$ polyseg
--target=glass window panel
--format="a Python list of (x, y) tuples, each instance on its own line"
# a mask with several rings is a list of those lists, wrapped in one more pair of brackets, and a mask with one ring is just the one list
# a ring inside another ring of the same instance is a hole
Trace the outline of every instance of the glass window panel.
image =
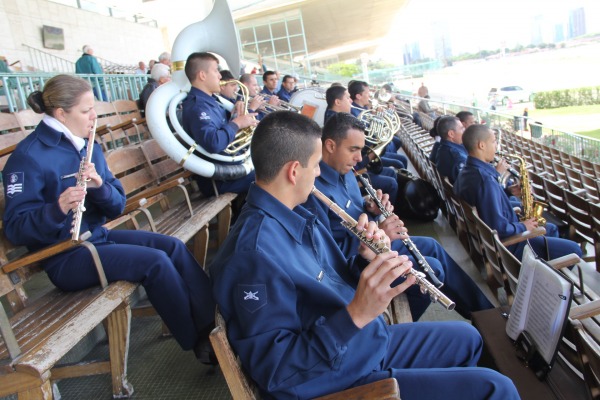
[(262, 25), (264, 26), (259, 26), (255, 27), (256, 35), (256, 40), (259, 41), (270, 40), (271, 37), (269, 27), (268, 25)]
[(257, 50), (256, 48), (256, 44), (252, 43), (250, 44), (246, 44), (242, 46), (242, 52), (244, 53), (244, 57), (256, 57)]
[(253, 28), (245, 28), (247, 29), (242, 29), (239, 31), (240, 39), (241, 43), (243, 44), (255, 42), (255, 39), (254, 32)]
[(273, 37), (274, 38), (283, 38), (287, 36), (286, 27), (285, 22), (277, 22), (272, 24), (271, 25), (271, 29)]
[(303, 52), (306, 50), (305, 47), (304, 40), (302, 36), (294, 36), (289, 38), (292, 53), (293, 52)]
[(289, 54), (290, 50), (288, 44), (288, 40), (286, 39), (276, 39), (278, 40), (274, 40), (275, 50), (276, 54)]
[(293, 20), (289, 20), (287, 21), (288, 33), (290, 35), (301, 34), (303, 30), (302, 29), (301, 20), (299, 19), (295, 19)]
[(265, 42), (259, 44), (259, 51), (262, 56), (265, 57), (273, 56), (274, 55), (273, 48), (271, 42)]

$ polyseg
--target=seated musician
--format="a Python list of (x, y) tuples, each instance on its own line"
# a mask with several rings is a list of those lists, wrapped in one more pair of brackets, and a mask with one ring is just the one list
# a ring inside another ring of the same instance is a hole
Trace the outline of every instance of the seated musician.
[[(315, 186), (333, 201), (345, 208), (346, 212), (354, 218), (365, 212), (372, 218), (380, 217), (381, 212), (372, 200), (363, 200), (358, 184), (352, 171), (353, 166), (361, 160), (361, 150), (365, 144), (363, 125), (349, 114), (338, 114), (327, 122), (323, 129), (322, 144), (323, 142), (322, 159), (320, 163), (321, 175), (315, 180)], [(492, 308), (493, 306), (469, 276), (461, 269), (436, 240), (428, 237), (410, 237), (434, 271), (437, 277), (444, 285), (441, 289), (447, 296), (456, 302), (456, 310), (465, 318), (470, 318), (470, 312)], [(342, 226), (339, 217), (313, 196), (310, 196), (305, 207), (317, 215), (323, 224), (329, 227), (342, 252), (348, 257), (355, 255), (358, 247), (358, 239)], [(392, 248), (400, 254), (409, 255), (409, 251), (402, 241), (407, 237), (405, 225), (395, 214), (381, 222), (380, 226), (392, 241)], [(428, 296), (420, 296), (416, 289), (409, 298), (413, 320), (418, 320), (429, 304)], [(382, 203), (390, 211), (394, 210), (387, 195), (382, 195)]]
[(281, 87), (276, 96), (282, 101), (289, 103), (295, 87), (295, 82), (294, 78), (290, 75), (284, 75), (282, 80)]
[(454, 184), (459, 172), (465, 165), (467, 157), (467, 152), (462, 143), (462, 138), (465, 128), (458, 118), (451, 116), (443, 116), (436, 122), (436, 130), (441, 138), (436, 157), (433, 161), (435, 162), (440, 175), (443, 177), (448, 177), (449, 182)]
[(277, 73), (273, 71), (266, 71), (263, 75), (263, 88), (260, 93), (265, 95), (268, 97), (277, 97), (277, 88), (278, 82)]
[[(352, 81), (348, 87), (348, 91), (353, 102), (351, 112), (355, 117), (359, 116), (361, 112), (370, 109), (370, 89), (368, 84), (363, 81)], [(381, 158), (383, 165), (392, 167), (397, 169), (404, 168), (408, 165), (408, 160), (406, 156), (396, 153), (401, 146), (401, 140), (395, 135), (391, 142), (385, 148)]]
[[(393, 251), (376, 255), (362, 245), (349, 260), (340, 251), (327, 228), (301, 205), (307, 200), (319, 171), (321, 153), (320, 128), (315, 122), (300, 114), (282, 111), (269, 114), (257, 128), (251, 144), (251, 152), (256, 171), (256, 182), (251, 186), (243, 211), (210, 267), (214, 295), (227, 326), (229, 339), (244, 368), (257, 384), (263, 399), (308, 399), (390, 377), (397, 378), (404, 400), (471, 399), (515, 400), (520, 397), (511, 381), (496, 371), (476, 367), (482, 348), (482, 339), (474, 328), (467, 323), (454, 321), (412, 323), (387, 326), (380, 315), (392, 299), (415, 282), (412, 276), (393, 288), (389, 285), (405, 273), (412, 263)], [(377, 240), (386, 236), (362, 215), (356, 228), (366, 231), (366, 236)], [(357, 284), (350, 272), (352, 267), (364, 267)]]
[[(499, 174), (491, 164), (497, 151), (497, 143), (495, 133), (485, 125), (474, 124), (467, 129), (463, 136), (463, 143), (468, 152), (468, 156), (466, 164), (459, 174), (454, 186), (454, 192), (469, 204), (476, 207), (479, 217), (492, 229), (496, 230), (500, 239), (505, 239), (511, 236), (531, 230), (539, 225), (535, 217), (520, 221), (511, 204), (509, 198), (498, 181)], [(574, 253), (581, 257), (582, 253), (580, 248), (574, 241), (558, 238), (558, 230), (555, 224), (546, 223), (546, 235), (529, 239), (530, 244), (538, 256), (548, 260)], [(521, 259), (525, 242), (507, 247), (517, 258)], [(527, 200), (523, 199), (524, 207)]]
[(275, 95), (268, 98), (261, 93), (261, 89), (257, 82), (256, 75), (252, 74), (244, 74), (240, 76), (240, 82), (248, 88), (251, 103), (248, 111), (252, 113), (257, 113), (256, 119), (260, 121), (266, 115), (265, 111), (265, 107), (268, 107), (267, 104), (276, 106), (280, 105), (280, 101)]
[[(193, 53), (188, 57), (185, 67), (185, 72), (192, 85), (190, 91), (183, 102), (182, 125), (188, 134), (207, 152), (225, 155), (224, 151), (233, 140), (239, 130), (250, 127), (258, 125), (253, 113), (244, 114), (242, 109), (231, 121), (227, 117), (227, 113), (214, 96), (220, 92), (220, 82), (221, 76), (218, 69), (218, 59), (210, 53), (204, 52), (202, 53)], [(204, 195), (209, 196), (215, 194), (215, 188), (218, 193), (230, 192), (237, 193), (245, 193), (254, 178), (253, 172), (244, 177), (233, 180), (214, 180), (214, 188), (212, 179), (198, 176), (197, 179), (200, 189)], [(210, 160), (218, 164), (219, 161)]]
[[(389, 195), (392, 202), (396, 202), (398, 191), (397, 173), (393, 168), (380, 165), (376, 168), (372, 168), (370, 162), (373, 161), (369, 158), (374, 157), (373, 152), (369, 152), (365, 145), (363, 161), (357, 163), (356, 170), (362, 171), (366, 168), (370, 178), (374, 187), (381, 190)], [(351, 101), (350, 96), (346, 88), (340, 85), (332, 85), (326, 92), (327, 109), (324, 116), (324, 123), (326, 123), (330, 118), (338, 113), (350, 113), (351, 109)]]
[[(150, 301), (181, 347), (186, 350), (193, 349), (203, 362), (210, 363), (208, 335), (213, 326), (215, 304), (212, 298), (208, 278), (183, 242), (175, 238), (141, 230), (108, 230), (102, 226), (106, 221), (120, 215), (126, 203), (123, 187), (108, 168), (100, 145), (94, 142), (91, 162), (85, 164), (82, 175), (78, 178), (78, 172), (86, 154), (92, 147), (86, 143), (96, 118), (92, 88), (86, 80), (67, 75), (57, 75), (46, 82), (43, 92), (32, 92), (27, 101), (36, 113), (44, 113), (44, 117), (33, 133), (22, 140), (9, 158), (3, 172), (6, 205), (3, 222), (7, 238), (16, 245), (26, 245), (31, 252), (70, 239), (75, 210), (80, 202), (85, 201), (85, 210), (82, 214), (80, 232), (91, 231), (90, 242), (95, 243), (108, 282), (123, 280), (143, 284)], [(76, 291), (99, 285), (99, 278), (90, 251), (82, 246), (78, 246), (44, 261), (42, 265), (53, 284), (64, 291)], [(78, 180), (87, 180), (87, 190), (77, 184)]]

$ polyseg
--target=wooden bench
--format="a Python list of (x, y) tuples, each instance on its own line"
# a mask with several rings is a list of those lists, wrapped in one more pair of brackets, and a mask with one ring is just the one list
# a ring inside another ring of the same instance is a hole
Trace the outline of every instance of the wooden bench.
[[(0, 396), (17, 393), (20, 399), (53, 399), (52, 380), (108, 373), (112, 374), (113, 397), (129, 397), (134, 391), (127, 379), (127, 363), (131, 314), (129, 297), (139, 285), (122, 281), (107, 284), (100, 261), (97, 257), (96, 265), (102, 286), (76, 292), (64, 292), (47, 284), (38, 297), (29, 299), (25, 283), (43, 271), (38, 265), (42, 260), (76, 246), (84, 245), (94, 255), (95, 247), (89, 242), (72, 243), (70, 239), (29, 255), (23, 247), (17, 247), (8, 242), (0, 229), (0, 296), (5, 299), (6, 309), (0, 306)], [(60, 360), (97, 326), (103, 324), (108, 338), (110, 359), (69, 365), (57, 365)]]
[[(225, 322), (222, 316), (217, 312), (215, 318), (215, 328), (210, 335), (210, 339), (229, 388), (234, 400), (253, 400), (260, 399), (257, 387), (243, 370), (239, 359), (231, 347), (227, 337)], [(400, 399), (400, 393), (397, 381), (393, 378), (389, 378), (384, 380), (353, 388), (337, 393), (317, 398), (323, 400), (357, 400), (361, 399), (382, 400)]]
[(164, 168), (169, 162), (165, 159), (166, 155), (157, 145), (155, 141), (151, 140), (138, 145), (125, 146), (107, 153), (106, 157), (109, 167), (115, 176), (119, 178), (125, 190), (128, 199), (125, 211), (134, 213), (138, 219), (142, 216), (147, 222), (146, 226), (139, 222), (141, 226), (156, 232), (176, 237), (186, 243), (191, 242), (194, 256), (204, 267), (209, 241), (209, 224), (213, 218), (217, 218), (218, 244), (222, 243), (228, 232), (231, 219), (231, 203), (238, 195), (231, 193), (226, 193), (213, 197), (205, 197), (198, 191), (193, 191), (193, 185), (188, 178), (192, 176), (181, 169), (176, 163), (170, 165), (178, 169), (168, 171)]

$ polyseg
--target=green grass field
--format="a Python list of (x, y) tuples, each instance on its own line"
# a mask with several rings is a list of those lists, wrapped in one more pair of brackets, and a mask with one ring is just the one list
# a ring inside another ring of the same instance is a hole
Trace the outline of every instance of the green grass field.
[(578, 106), (567, 107), (552, 109), (533, 109), (533, 103), (518, 104), (511, 110), (502, 110), (509, 112), (514, 115), (520, 115), (525, 106), (529, 108), (529, 121), (539, 121), (548, 126), (569, 132), (571, 132), (596, 139), (600, 139), (600, 105)]

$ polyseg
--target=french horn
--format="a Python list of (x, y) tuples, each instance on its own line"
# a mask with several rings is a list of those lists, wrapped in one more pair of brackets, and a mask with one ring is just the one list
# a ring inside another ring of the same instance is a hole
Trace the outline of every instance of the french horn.
[[(210, 153), (197, 144), (182, 127), (177, 117), (177, 106), (187, 95), (191, 87), (184, 70), (186, 61), (189, 55), (195, 52), (211, 52), (223, 57), (231, 71), (240, 71), (240, 57), (238, 41), (232, 15), (226, 0), (215, 0), (212, 10), (206, 18), (187, 27), (178, 35), (174, 43), (172, 53), (172, 80), (160, 86), (150, 96), (146, 109), (146, 118), (149, 129), (152, 135), (167, 154), (186, 169), (205, 177), (223, 180), (243, 177), (253, 170), (249, 155), (249, 148), (238, 154), (226, 155)], [(167, 113), (176, 133), (189, 147), (185, 147), (170, 130), (166, 118)], [(211, 159), (225, 164), (209, 162), (193, 153), (196, 151)]]

